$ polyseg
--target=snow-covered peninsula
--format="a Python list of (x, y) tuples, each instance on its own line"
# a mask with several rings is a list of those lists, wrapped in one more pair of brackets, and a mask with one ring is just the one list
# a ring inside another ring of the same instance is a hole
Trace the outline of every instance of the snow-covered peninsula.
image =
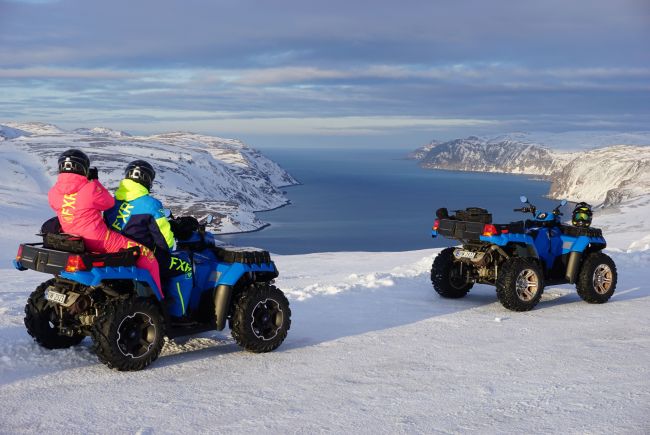
[(0, 173), (0, 200), (12, 207), (8, 211), (5, 207), (1, 213), (25, 213), (45, 216), (50, 214), (45, 195), (56, 177), (56, 157), (67, 148), (80, 148), (90, 155), (93, 165), (99, 167), (100, 179), (107, 188), (114, 189), (122, 177), (124, 168), (129, 161), (143, 159), (150, 161), (158, 171), (153, 192), (177, 215), (185, 214), (202, 215), (212, 212), (217, 218), (216, 229), (221, 232), (235, 232), (255, 230), (265, 225), (254, 216), (254, 212), (276, 208), (289, 202), (280, 188), (295, 184), (296, 180), (277, 164), (257, 151), (238, 140), (181, 132), (167, 133), (148, 136), (133, 136), (127, 133), (106, 128), (81, 128), (68, 132), (48, 123), (0, 123), (0, 153), (3, 167)]

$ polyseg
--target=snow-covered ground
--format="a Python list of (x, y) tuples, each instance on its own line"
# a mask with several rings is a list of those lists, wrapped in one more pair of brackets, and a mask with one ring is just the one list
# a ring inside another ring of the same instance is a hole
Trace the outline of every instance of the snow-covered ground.
[(98, 362), (89, 349), (89, 338), (75, 349), (47, 351), (37, 346), (23, 327), (23, 308), (27, 294), (46, 277), (33, 271), (0, 270), (5, 283), (0, 290), (0, 395), (3, 399), (0, 433), (306, 433), (323, 432), (346, 433), (647, 433), (650, 426), (650, 320), (649, 251), (612, 252), (620, 274), (617, 292), (606, 305), (592, 305), (582, 302), (570, 285), (548, 288), (536, 309), (526, 313), (507, 312), (498, 302), (492, 287), (478, 285), (462, 300), (440, 299), (431, 288), (428, 271), (436, 249), (396, 253), (331, 253), (274, 257), (281, 273), (277, 283), (289, 296), (293, 313), (289, 337), (276, 352), (254, 355), (240, 350), (227, 333), (207, 333), (197, 337), (167, 343), (160, 358), (144, 372), (113, 372)]
[[(438, 249), (392, 253), (324, 253), (296, 256), (273, 256), (281, 273), (276, 284), (285, 291), (292, 305), (292, 326), (284, 345), (270, 354), (252, 354), (240, 350), (225, 330), (167, 342), (159, 359), (144, 372), (115, 372), (100, 364), (90, 350), (89, 338), (73, 349), (47, 351), (33, 342), (23, 327), (23, 310), (28, 294), (48, 276), (31, 271), (19, 272), (9, 267), (19, 241), (31, 241), (41, 222), (50, 215), (43, 192), (49, 181), (30, 160), (0, 151), (6, 170), (0, 173), (0, 273), (4, 280), (0, 292), (0, 433), (321, 433), (490, 433), (650, 434), (650, 283), (650, 221), (644, 196), (598, 212), (593, 225), (606, 227), (610, 254), (617, 264), (619, 275), (617, 291), (609, 302), (600, 306), (583, 303), (570, 285), (547, 288), (539, 305), (529, 313), (508, 312), (498, 302), (493, 287), (478, 285), (462, 300), (439, 299), (431, 287), (428, 270)], [(179, 138), (169, 136), (155, 140), (170, 144)], [(5, 136), (14, 137), (20, 132), (4, 129)]]

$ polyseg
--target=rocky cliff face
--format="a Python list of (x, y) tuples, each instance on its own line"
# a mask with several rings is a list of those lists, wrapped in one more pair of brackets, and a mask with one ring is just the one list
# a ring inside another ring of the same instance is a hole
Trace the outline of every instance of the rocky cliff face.
[(559, 199), (564, 198), (573, 201), (583, 201), (606, 206), (617, 204), (625, 200), (650, 193), (650, 146), (641, 146), (619, 145), (579, 152), (559, 152), (532, 141), (530, 136), (514, 134), (490, 138), (469, 137), (437, 144), (424, 153), (426, 145), (410, 155), (419, 160), (422, 167), (434, 169), (525, 174), (549, 179), (552, 183), (549, 196)]
[[(4, 132), (3, 150), (6, 154), (12, 148), (21, 158), (9, 160), (12, 179), (21, 179), (35, 193), (46, 193), (57, 177), (56, 159), (61, 152), (70, 148), (79, 148), (91, 157), (92, 165), (99, 168), (101, 182), (110, 190), (117, 188), (127, 162), (138, 159), (148, 160), (157, 170), (153, 191), (176, 215), (191, 214), (199, 216), (211, 213), (217, 216), (217, 229), (223, 232), (249, 231), (264, 226), (252, 212), (275, 208), (288, 203), (280, 187), (298, 183), (286, 171), (254, 149), (237, 140), (181, 132), (149, 136), (131, 136), (125, 133), (103, 128), (81, 129), (69, 132), (52, 125), (36, 123), (6, 123), (0, 130)], [(15, 195), (15, 187), (11, 187), (12, 192), (0, 193), (0, 197), (10, 197), (19, 202), (21, 197)]]
[(407, 159), (419, 160), (423, 159), (433, 148), (439, 145), (444, 142), (434, 140), (430, 142), (430, 143), (418, 148), (412, 152), (407, 155)]
[(578, 199), (592, 203), (608, 206), (617, 204), (624, 200), (650, 193), (650, 147), (642, 146), (618, 145), (586, 152), (572, 160), (562, 168), (552, 174), (551, 179), (552, 183), (549, 195), (555, 198), (567, 198), (571, 200)]
[(432, 148), (420, 161), (421, 167), (428, 168), (482, 172), (503, 172), (521, 174), (529, 174), (539, 176), (547, 176), (552, 173), (556, 159), (553, 153), (548, 149), (537, 145), (524, 143), (517, 143), (510, 141), (489, 141), (475, 137), (462, 138), (440, 144)]

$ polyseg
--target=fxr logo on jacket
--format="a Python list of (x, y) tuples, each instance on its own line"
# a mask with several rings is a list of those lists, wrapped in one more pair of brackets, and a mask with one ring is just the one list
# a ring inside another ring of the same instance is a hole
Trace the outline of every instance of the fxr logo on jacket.
[(122, 203), (117, 211), (117, 216), (113, 223), (112, 223), (111, 227), (119, 232), (121, 232), (128, 221), (131, 215), (132, 210), (135, 206), (131, 205), (126, 201)]
[(77, 192), (69, 194), (65, 194), (63, 197), (63, 203), (61, 209), (61, 216), (63, 220), (67, 223), (72, 223), (74, 219), (74, 215), (73, 211), (75, 208)]

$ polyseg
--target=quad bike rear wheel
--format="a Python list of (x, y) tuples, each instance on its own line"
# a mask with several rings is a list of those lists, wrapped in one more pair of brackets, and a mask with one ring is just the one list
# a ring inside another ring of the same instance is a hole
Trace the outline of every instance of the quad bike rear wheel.
[(585, 301), (589, 303), (599, 304), (607, 302), (615, 292), (617, 281), (617, 270), (614, 261), (607, 255), (601, 252), (594, 252), (587, 255), (580, 270), (576, 286), (577, 291), (580, 297)]
[(537, 263), (532, 260), (521, 258), (510, 258), (503, 263), (499, 270), (496, 285), (497, 296), (502, 305), (506, 308), (515, 311), (528, 311), (535, 307), (541, 298), (544, 286), (542, 273)]
[(468, 281), (465, 274), (463, 273), (463, 269), (469, 266), (455, 260), (453, 253), (455, 248), (446, 248), (439, 253), (434, 260), (431, 271), (431, 282), (436, 292), (441, 296), (447, 298), (461, 298), (465, 296), (473, 286), (473, 283)]
[(29, 334), (40, 345), (48, 349), (59, 349), (71, 347), (77, 345), (83, 340), (85, 336), (80, 334), (72, 336), (60, 335), (57, 325), (59, 322), (54, 303), (49, 302), (45, 297), (45, 292), (49, 286), (53, 285), (56, 279), (51, 279), (39, 285), (31, 294), (28, 299), (25, 309), (25, 314), (24, 323)]
[(232, 335), (237, 344), (249, 351), (257, 353), (268, 352), (278, 348), (286, 337), (291, 324), (289, 303), (282, 291), (269, 283), (255, 283), (244, 290), (237, 296), (231, 321)]
[(164, 321), (158, 305), (152, 298), (132, 297), (126, 300), (118, 300), (110, 302), (104, 307), (92, 330), (92, 335), (94, 342), (94, 349), (100, 361), (109, 367), (121, 371), (134, 371), (143, 369), (156, 360), (162, 349), (164, 342)]

